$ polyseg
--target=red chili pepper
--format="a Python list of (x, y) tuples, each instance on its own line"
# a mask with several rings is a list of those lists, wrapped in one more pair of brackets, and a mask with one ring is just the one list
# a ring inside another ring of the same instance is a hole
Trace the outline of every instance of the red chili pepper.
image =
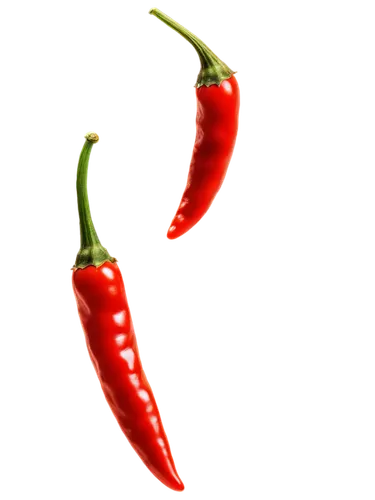
[(122, 430), (135, 450), (148, 468), (159, 480), (171, 489), (182, 491), (184, 486), (177, 473), (155, 399), (142, 367), (122, 277), (115, 260), (100, 243), (91, 218), (87, 190), (87, 175), (89, 159), (92, 147), (99, 139), (95, 133), (86, 134), (86, 140), (80, 156), (77, 174), (77, 191), (81, 238), (81, 246), (73, 270), (73, 287), (89, 353), (108, 403)]
[(193, 45), (200, 59), (201, 67), (196, 84), (197, 110), (196, 127), (197, 127), (195, 143), (186, 187), (176, 214), (169, 228), (167, 235), (169, 239), (174, 239), (184, 234), (196, 224), (208, 210), (222, 184), (226, 174), (235, 144), (238, 127), (238, 119), (240, 98), (239, 93), (239, 87), (233, 71), (214, 54), (201, 40), (172, 19), (157, 9), (152, 9), (150, 12), (180, 34)]

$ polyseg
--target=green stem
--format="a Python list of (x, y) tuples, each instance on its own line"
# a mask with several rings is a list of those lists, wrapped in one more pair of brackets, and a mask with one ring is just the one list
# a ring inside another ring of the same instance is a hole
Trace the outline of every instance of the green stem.
[(201, 69), (195, 86), (198, 88), (204, 85), (208, 87), (214, 84), (220, 85), (222, 81), (230, 78), (235, 73), (223, 62), (197, 37), (178, 23), (158, 9), (154, 8), (149, 13), (155, 16), (177, 32), (187, 40), (195, 49), (200, 59), (201, 65)]
[(74, 267), (82, 269), (90, 265), (98, 267), (107, 261), (113, 262), (116, 260), (110, 256), (108, 252), (101, 244), (97, 234), (92, 220), (89, 203), (87, 189), (87, 180), (89, 160), (93, 144), (99, 141), (98, 135), (94, 133), (88, 133), (85, 137), (86, 141), (83, 147), (79, 160), (77, 174), (77, 197), (80, 225), (81, 245), (80, 250), (77, 255), (76, 261)]

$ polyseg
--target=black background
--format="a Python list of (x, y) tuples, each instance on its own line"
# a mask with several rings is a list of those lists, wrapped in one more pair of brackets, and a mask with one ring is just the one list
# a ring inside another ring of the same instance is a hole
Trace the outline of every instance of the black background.
[[(175, 185), (183, 182), (184, 163), (182, 146), (191, 142), (191, 90), (184, 88), (184, 81), (191, 78), (191, 52), (178, 40), (169, 40), (157, 24), (144, 24), (142, 4), (131, 14), (136, 19), (115, 35), (109, 30), (104, 42), (97, 41), (95, 57), (88, 49), (81, 50), (81, 63), (86, 73), (77, 73), (77, 105), (70, 124), (70, 139), (61, 149), (60, 160), (66, 172), (61, 182), (62, 218), (59, 231), (63, 234), (60, 244), (63, 251), (61, 266), (71, 261), (71, 145), (79, 143), (81, 126), (99, 126), (105, 128), (105, 152), (97, 155), (97, 219), (105, 227), (105, 238), (129, 258), (129, 286), (137, 290), (137, 326), (145, 329), (145, 358), (153, 361), (153, 382), (161, 385), (161, 406), (169, 408), (169, 429), (177, 434), (177, 456), (184, 456), (184, 477), (193, 481), (194, 496), (243, 489), (239, 476), (246, 477), (248, 467), (259, 467), (259, 474), (266, 473), (261, 466), (266, 447), (258, 445), (269, 440), (268, 414), (262, 414), (266, 396), (263, 390), (269, 376), (274, 322), (281, 317), (277, 307), (280, 266), (274, 263), (280, 256), (275, 203), (275, 179), (271, 181), (272, 164), (265, 165), (265, 150), (259, 141), (260, 115), (265, 113), (260, 62), (263, 31), (255, 10), (247, 9), (245, 20), (238, 10), (208, 9), (178, 2), (173, 5), (187, 23), (197, 23), (241, 68), (241, 79), (249, 81), (249, 134), (241, 139), (241, 168), (233, 170), (233, 191), (217, 204), (217, 212), (183, 248), (160, 248), (160, 225), (168, 221), (168, 207), (175, 206)], [(89, 478), (84, 487), (94, 490), (116, 482), (125, 485), (134, 498), (160, 496), (136, 469), (136, 460), (119, 447), (119, 433), (113, 433), (111, 419), (103, 416), (103, 402), (95, 400), (95, 386), (88, 384), (87, 363), (79, 360), (80, 331), (71, 327), (71, 299), (65, 296), (63, 310), (63, 343), (59, 350), (65, 368), (61, 374), (61, 384), (67, 387), (67, 403), (58, 406), (65, 430), (60, 432), (62, 453), (68, 453), (70, 481)], [(57, 473), (62, 489), (65, 484)]]

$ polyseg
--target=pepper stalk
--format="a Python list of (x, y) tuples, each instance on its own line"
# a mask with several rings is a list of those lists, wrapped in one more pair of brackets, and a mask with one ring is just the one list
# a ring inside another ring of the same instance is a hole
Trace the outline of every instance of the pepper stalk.
[(88, 133), (85, 137), (86, 141), (82, 149), (78, 164), (76, 190), (77, 188), (77, 198), (79, 215), (81, 244), (74, 267), (78, 269), (83, 269), (91, 265), (98, 267), (108, 261), (115, 263), (116, 259), (110, 256), (108, 252), (101, 244), (97, 234), (92, 220), (88, 198), (87, 185), (87, 180), (89, 160), (93, 145), (99, 141), (99, 136), (94, 133)]
[(215, 84), (219, 86), (225, 80), (230, 79), (235, 72), (233, 71), (222, 61), (196, 36), (157, 8), (153, 8), (149, 12), (184, 37), (194, 48), (198, 54), (201, 63), (201, 67), (195, 87), (198, 88), (204, 85), (208, 87)]

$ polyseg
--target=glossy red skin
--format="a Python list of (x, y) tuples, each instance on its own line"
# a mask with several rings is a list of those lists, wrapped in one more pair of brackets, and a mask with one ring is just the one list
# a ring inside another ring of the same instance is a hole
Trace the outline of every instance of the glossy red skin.
[(107, 262), (97, 268), (91, 265), (83, 269), (74, 269), (72, 281), (80, 318), (84, 330), (89, 353), (108, 403), (122, 430), (135, 450), (148, 468), (159, 480), (171, 489), (182, 491), (184, 486), (176, 471), (169, 445), (152, 391), (142, 367), (131, 317), (121, 273), (116, 263)]
[(167, 233), (168, 239), (174, 239), (184, 234), (200, 220), (210, 207), (224, 180), (234, 148), (237, 134), (240, 97), (237, 80), (233, 77), (223, 81), (220, 85), (202, 86), (196, 90), (197, 99), (196, 138), (186, 187), (176, 214)]

